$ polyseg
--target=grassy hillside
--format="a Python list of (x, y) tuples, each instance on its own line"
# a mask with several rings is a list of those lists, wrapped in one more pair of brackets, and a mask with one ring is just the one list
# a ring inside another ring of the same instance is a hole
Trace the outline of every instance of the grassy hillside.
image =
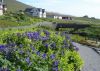
[(25, 4), (17, 1), (15, 0), (4, 0), (4, 3), (8, 4), (7, 5), (8, 11), (12, 11), (15, 12), (13, 11), (24, 10), (25, 8), (32, 7), (30, 6)]
[(76, 22), (79, 22), (89, 24), (96, 24), (94, 25), (99, 24), (100, 26), (100, 19), (87, 18), (81, 17), (75, 17), (72, 19)]

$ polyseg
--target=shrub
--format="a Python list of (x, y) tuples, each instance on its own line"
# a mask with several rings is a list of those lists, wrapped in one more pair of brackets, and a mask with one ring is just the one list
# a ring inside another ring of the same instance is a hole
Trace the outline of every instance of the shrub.
[(5, 43), (4, 45), (0, 45), (0, 66), (1, 70), (3, 70), (7, 69), (11, 71), (43, 71), (77, 71), (81, 68), (83, 64), (82, 60), (79, 55), (77, 51), (79, 49), (75, 45), (71, 40), (67, 34), (63, 33), (49, 31), (43, 30), (39, 30), (34, 32), (29, 32), (21, 33), (11, 34), (5, 37), (4, 38), (3, 42)]

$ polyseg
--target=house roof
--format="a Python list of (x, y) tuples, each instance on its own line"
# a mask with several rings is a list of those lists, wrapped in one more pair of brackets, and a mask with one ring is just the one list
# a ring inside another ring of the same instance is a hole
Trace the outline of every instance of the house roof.
[(34, 9), (38, 9), (36, 10), (40, 11), (44, 12), (46, 10), (41, 8), (31, 7), (33, 8), (26, 8), (25, 11), (30, 11)]

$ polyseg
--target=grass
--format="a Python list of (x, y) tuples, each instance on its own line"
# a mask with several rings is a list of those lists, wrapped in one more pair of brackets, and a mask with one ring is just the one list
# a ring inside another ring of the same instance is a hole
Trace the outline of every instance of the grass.
[(94, 19), (90, 18), (78, 17), (74, 17), (73, 19), (74, 21), (86, 24), (94, 24), (98, 25), (99, 24), (100, 26), (100, 19)]
[(20, 10), (24, 10), (29, 7), (32, 7), (30, 6), (25, 4), (15, 0), (4, 0), (4, 3), (8, 4), (7, 5), (7, 10), (13, 12), (19, 11)]

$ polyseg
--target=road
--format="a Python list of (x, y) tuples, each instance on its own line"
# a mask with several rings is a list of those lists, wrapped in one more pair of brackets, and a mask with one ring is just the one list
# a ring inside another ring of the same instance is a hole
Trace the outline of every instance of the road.
[(79, 51), (79, 52), (81, 56), (84, 61), (84, 68), (83, 66), (82, 71), (100, 71), (100, 55), (98, 54), (92, 49), (87, 46), (76, 43), (77, 47), (78, 45)]

